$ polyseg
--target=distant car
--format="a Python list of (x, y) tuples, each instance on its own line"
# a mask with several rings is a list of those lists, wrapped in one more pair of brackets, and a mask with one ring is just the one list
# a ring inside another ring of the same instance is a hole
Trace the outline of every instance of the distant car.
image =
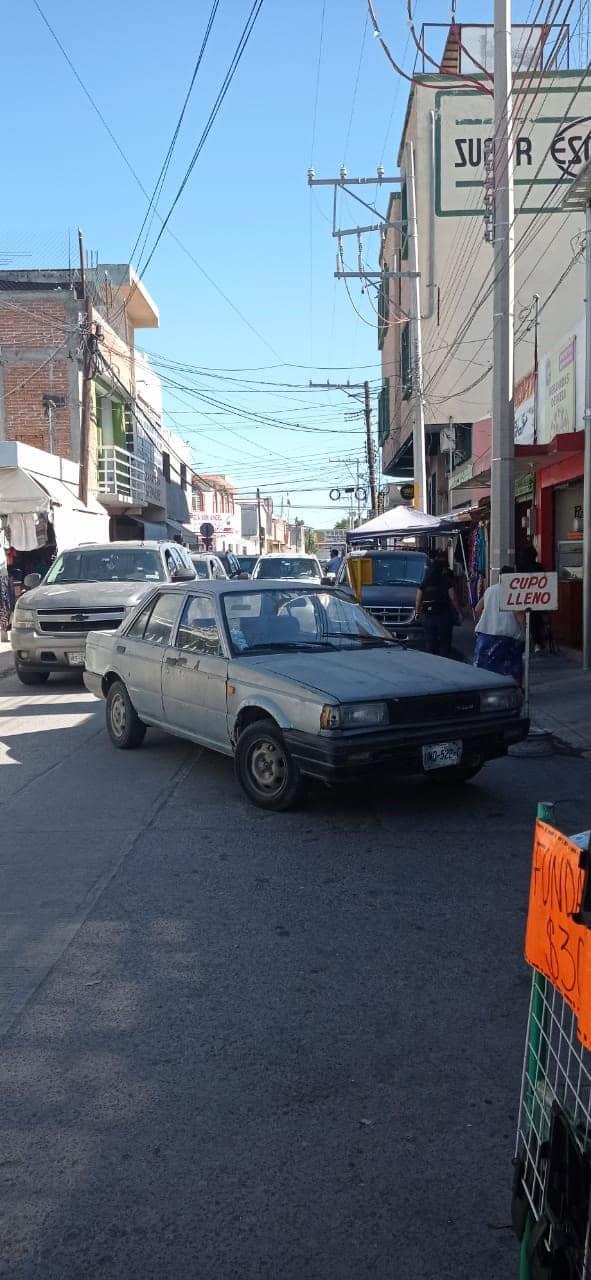
[(259, 558), (258, 556), (246, 555), (238, 555), (237, 557), (242, 573), (246, 573), (250, 577)]
[(148, 726), (155, 726), (234, 758), (238, 780), (250, 801), (266, 809), (285, 810), (296, 801), (304, 776), (331, 782), (385, 769), (388, 779), (421, 772), (457, 783), (473, 778), (487, 760), (503, 755), (527, 734), (528, 721), (521, 716), (522, 694), (510, 678), (397, 646), (382, 626), (343, 592), (307, 584), (267, 584), (257, 580), (238, 584), (216, 581), (156, 587), (114, 635), (94, 633), (87, 638), (85, 685), (95, 696), (106, 698), (106, 726), (114, 746), (124, 749), (140, 746)]
[(232, 552), (227, 551), (225, 552), (218, 552), (217, 554), (225, 570), (227, 577), (231, 579), (240, 577), (242, 572), (241, 566), (237, 556)]
[(141, 541), (122, 541), (102, 545), (90, 544), (76, 547), (60, 553), (41, 582), (40, 574), (28, 574), (24, 581), (25, 591), (16, 602), (10, 636), (17, 676), (24, 685), (45, 683), (51, 673), (84, 667), (86, 636), (93, 630), (117, 630), (129, 608), (135, 605), (155, 583), (195, 580), (195, 571), (188, 551), (176, 542)]
[(428, 558), (424, 553), (411, 550), (393, 550), (367, 550), (357, 553), (350, 553), (344, 558), (337, 575), (337, 585), (346, 590), (351, 590), (349, 585), (348, 564), (359, 556), (370, 559), (372, 563), (372, 585), (363, 586), (361, 590), (361, 603), (394, 637), (415, 647), (424, 647), (424, 634), (422, 626), (416, 615), (416, 593), (424, 578), (429, 563)]
[(220, 558), (214, 554), (206, 552), (199, 555), (195, 554), (191, 554), (191, 558), (197, 579), (203, 580), (208, 579), (226, 579), (227, 581), (228, 576)]
[(291, 554), (269, 553), (259, 557), (253, 570), (252, 575), (253, 580), (261, 579), (288, 580), (303, 580), (320, 585), (323, 577), (321, 566), (316, 556)]

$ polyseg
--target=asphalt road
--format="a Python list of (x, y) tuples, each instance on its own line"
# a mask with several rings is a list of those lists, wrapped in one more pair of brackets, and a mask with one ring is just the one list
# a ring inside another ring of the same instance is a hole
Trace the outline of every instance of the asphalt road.
[(557, 799), (563, 830), (590, 825), (591, 764), (578, 758), (551, 756), (498, 762), (462, 791), (434, 788), (424, 782), (332, 793), (314, 789), (298, 814), (268, 815), (249, 806), (236, 789), (231, 763), (152, 732), (137, 753), (115, 753), (103, 730), (102, 711), (75, 682), (26, 691), (11, 679), (0, 681), (1, 800), (0, 929), (0, 1274), (10, 1280), (365, 1280), (496, 1280), (518, 1274), (517, 1247), (508, 1227), (513, 1145), (529, 984), (522, 953), (532, 823), (537, 799)]

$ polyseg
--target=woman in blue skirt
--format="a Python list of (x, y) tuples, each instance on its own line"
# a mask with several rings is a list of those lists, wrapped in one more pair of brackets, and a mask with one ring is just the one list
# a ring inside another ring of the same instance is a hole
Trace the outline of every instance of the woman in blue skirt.
[[(520, 615), (500, 609), (500, 587), (498, 583), (487, 589), (475, 609), (476, 616), (474, 666), (501, 674), (512, 676), (519, 685), (522, 681), (523, 669), (523, 639)], [(512, 567), (503, 566), (501, 573), (512, 573)]]

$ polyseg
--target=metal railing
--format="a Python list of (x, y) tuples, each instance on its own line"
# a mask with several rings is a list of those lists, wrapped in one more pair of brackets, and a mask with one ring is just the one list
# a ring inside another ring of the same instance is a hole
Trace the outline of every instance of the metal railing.
[(117, 446), (110, 445), (99, 449), (97, 473), (98, 492), (112, 497), (122, 503), (143, 504), (146, 499), (146, 477), (144, 460)]

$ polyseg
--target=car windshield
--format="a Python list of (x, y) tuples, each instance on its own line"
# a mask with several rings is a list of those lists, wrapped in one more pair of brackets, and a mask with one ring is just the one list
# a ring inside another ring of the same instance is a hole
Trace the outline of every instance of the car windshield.
[(224, 593), (221, 600), (233, 652), (240, 655), (286, 650), (356, 649), (370, 644), (379, 647), (394, 643), (386, 630), (362, 608), (340, 593), (294, 588), (277, 588), (258, 591)]
[(303, 579), (318, 578), (318, 567), (316, 562), (313, 558), (285, 557), (278, 556), (261, 559), (256, 570), (255, 577), (259, 578), (276, 579), (288, 578), (293, 579)]
[(238, 561), (242, 572), (252, 573), (258, 558), (257, 556), (239, 556)]
[(51, 567), (45, 579), (46, 584), (59, 584), (81, 582), (155, 582), (164, 580), (166, 577), (160, 555), (157, 551), (141, 548), (127, 548), (123, 549), (109, 547), (105, 548), (80, 548), (62, 553)]
[(391, 553), (380, 556), (376, 555), (370, 556), (372, 567), (372, 585), (377, 586), (383, 585), (394, 586), (399, 585), (420, 586), (424, 578), (427, 566), (427, 558), (421, 553)]
[(196, 557), (192, 557), (192, 561), (195, 571), (196, 577), (199, 579), (208, 579), (208, 569), (206, 559), (200, 559)]

